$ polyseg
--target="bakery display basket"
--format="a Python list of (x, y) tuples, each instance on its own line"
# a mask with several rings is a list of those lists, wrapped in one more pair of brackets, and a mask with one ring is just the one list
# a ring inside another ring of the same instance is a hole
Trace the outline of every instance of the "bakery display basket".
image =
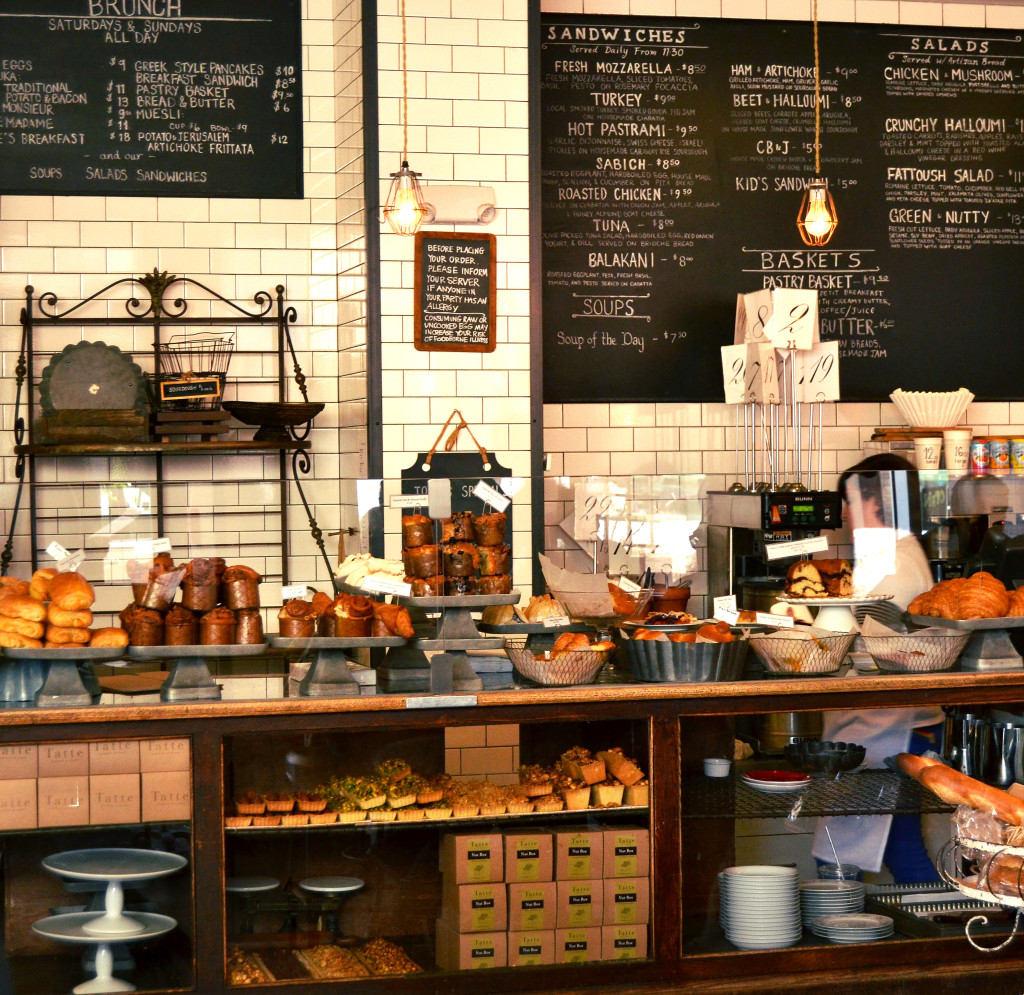
[(755, 635), (750, 637), (750, 644), (767, 671), (776, 675), (799, 676), (815, 676), (835, 673), (839, 670), (855, 638), (857, 633), (841, 633), (815, 634), (804, 636), (777, 634)]
[(930, 633), (863, 636), (865, 650), (872, 658), (880, 670), (895, 673), (922, 673), (946, 671), (954, 668), (970, 637), (970, 633), (951, 631), (947, 634)]
[[(228, 369), (234, 346), (234, 334), (196, 334), (183, 333), (172, 336), (160, 345), (158, 352), (159, 369), (152, 377), (154, 405), (158, 410), (172, 411), (220, 408)], [(207, 381), (216, 381), (216, 389), (190, 396), (186, 390), (178, 397), (167, 397), (167, 384), (201, 383)]]
[(547, 686), (567, 686), (593, 683), (600, 671), (616, 650), (581, 650), (558, 653), (547, 651), (538, 651), (525, 639), (507, 639), (505, 647), (506, 652), (518, 674), (534, 683)]

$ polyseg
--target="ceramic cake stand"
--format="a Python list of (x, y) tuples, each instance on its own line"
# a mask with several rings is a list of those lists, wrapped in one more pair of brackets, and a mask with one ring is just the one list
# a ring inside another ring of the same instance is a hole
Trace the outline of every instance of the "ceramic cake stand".
[(875, 604), (892, 601), (892, 594), (842, 598), (806, 598), (781, 595), (779, 600), (787, 604), (800, 605), (818, 609), (813, 623), (816, 628), (843, 633), (854, 631), (857, 627), (857, 621), (852, 609), (858, 606)]
[(113, 977), (113, 958), (111, 944), (147, 940), (163, 935), (176, 927), (176, 920), (168, 916), (151, 913), (133, 913), (137, 929), (131, 934), (120, 933), (108, 938), (95, 930), (95, 924), (106, 917), (104, 913), (90, 912), (78, 912), (58, 915), (42, 919), (32, 925), (33, 931), (41, 936), (61, 942), (95, 945), (95, 977), (72, 988), (74, 994), (126, 992), (135, 991), (135, 984)]
[(141, 914), (133, 913), (129, 916), (123, 913), (123, 884), (159, 878), (175, 872), (187, 864), (187, 860), (180, 855), (159, 851), (123, 848), (98, 848), (61, 852), (44, 858), (41, 865), (51, 873), (67, 879), (106, 882), (105, 911), (99, 914), (83, 913), (87, 918), (78, 925), (86, 935), (101, 936), (108, 941), (129, 939), (147, 928)]

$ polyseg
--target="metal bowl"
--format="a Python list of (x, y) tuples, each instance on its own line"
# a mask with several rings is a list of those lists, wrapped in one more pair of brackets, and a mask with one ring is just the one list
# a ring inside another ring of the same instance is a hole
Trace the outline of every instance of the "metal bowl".
[(798, 769), (806, 772), (822, 772), (832, 774), (842, 771), (852, 770), (864, 762), (866, 747), (856, 744), (842, 742), (806, 740), (801, 742), (787, 744), (784, 748), (784, 754), (788, 763)]
[(288, 431), (289, 428), (309, 422), (324, 409), (325, 404), (317, 402), (269, 402), (225, 401), (221, 406), (234, 417), (245, 424), (259, 427), (253, 441), (289, 441), (291, 437)]

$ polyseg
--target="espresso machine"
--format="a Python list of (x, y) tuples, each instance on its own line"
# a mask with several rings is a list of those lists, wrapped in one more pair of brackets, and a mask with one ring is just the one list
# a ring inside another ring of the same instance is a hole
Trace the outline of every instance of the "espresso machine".
[(792, 558), (769, 559), (768, 549), (773, 544), (815, 537), (822, 531), (839, 528), (841, 524), (841, 497), (836, 491), (808, 490), (806, 491), (712, 492), (708, 494), (705, 515), (709, 604), (715, 597), (734, 595), (739, 609), (767, 611), (783, 592), (786, 570)]

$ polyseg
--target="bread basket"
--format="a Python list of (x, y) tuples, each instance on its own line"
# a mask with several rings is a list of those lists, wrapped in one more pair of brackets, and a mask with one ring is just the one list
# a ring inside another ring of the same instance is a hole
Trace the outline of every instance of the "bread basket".
[(739, 630), (735, 630), (734, 635), (740, 634), (732, 642), (709, 642), (691, 643), (673, 642), (667, 639), (640, 640), (632, 638), (623, 639), (623, 644), (634, 678), (644, 682), (670, 682), (701, 683), (735, 681), (741, 679), (750, 641)]
[(535, 683), (548, 686), (566, 686), (592, 683), (602, 668), (614, 653), (615, 649), (601, 650), (581, 650), (552, 654), (533, 645), (527, 646), (528, 641), (523, 639), (507, 639), (505, 649), (517, 673)]
[(857, 634), (853, 632), (847, 633), (818, 633), (797, 635), (779, 633), (751, 636), (750, 644), (769, 672), (780, 675), (799, 676), (830, 674), (839, 670)]
[(897, 673), (915, 673), (938, 672), (952, 669), (970, 638), (971, 632), (950, 630), (947, 634), (934, 632), (924, 633), (863, 636), (865, 649), (873, 659), (880, 670)]

